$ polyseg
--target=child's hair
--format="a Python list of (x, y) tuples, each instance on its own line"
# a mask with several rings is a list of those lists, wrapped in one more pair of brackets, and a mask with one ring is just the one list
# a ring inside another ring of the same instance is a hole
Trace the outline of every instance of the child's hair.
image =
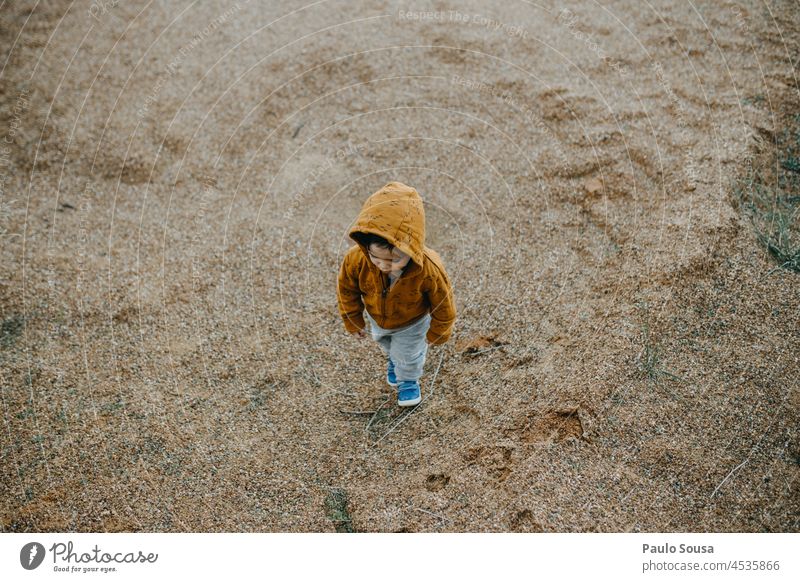
[(384, 238), (374, 233), (369, 233), (357, 232), (352, 234), (352, 237), (369, 249), (370, 245), (375, 244), (380, 247), (388, 249), (390, 251), (394, 249), (394, 246)]

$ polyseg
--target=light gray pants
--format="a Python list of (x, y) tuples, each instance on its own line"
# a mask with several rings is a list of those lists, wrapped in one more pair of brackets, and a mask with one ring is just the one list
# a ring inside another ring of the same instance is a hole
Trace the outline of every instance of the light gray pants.
[(430, 326), (431, 320), (430, 313), (410, 325), (390, 330), (379, 327), (365, 308), (364, 313), (365, 318), (370, 324), (372, 339), (378, 343), (384, 352), (395, 365), (395, 372), (398, 382), (408, 380), (419, 380), (422, 374), (427, 352), (426, 334)]

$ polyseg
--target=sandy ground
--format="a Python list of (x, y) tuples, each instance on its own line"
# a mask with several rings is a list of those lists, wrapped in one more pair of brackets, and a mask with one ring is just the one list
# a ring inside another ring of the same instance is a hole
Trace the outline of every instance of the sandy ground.
[[(2, 183), (0, 280), (2, 396), (0, 519), (1, 531), (800, 531), (799, 273), (777, 267), (735, 202), (734, 185), (753, 164), (770, 157), (771, 139), (797, 111), (799, 42), (796, 1), (526, 2), (207, 2), (23, 2), (0, 7), (0, 172)], [(336, 273), (349, 243), (345, 235), (365, 198), (391, 179), (415, 186), (426, 201), (428, 245), (441, 253), (453, 281), (459, 315), (452, 342), (430, 350), (422, 383), (425, 402), (410, 412), (395, 407), (378, 345), (348, 337), (336, 311)]]

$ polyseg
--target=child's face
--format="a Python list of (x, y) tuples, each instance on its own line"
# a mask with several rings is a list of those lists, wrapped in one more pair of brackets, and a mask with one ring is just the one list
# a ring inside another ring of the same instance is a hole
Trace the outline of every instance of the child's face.
[(407, 265), (410, 260), (410, 256), (405, 254), (396, 247), (391, 250), (372, 244), (369, 247), (369, 255), (372, 262), (384, 273), (399, 272)]

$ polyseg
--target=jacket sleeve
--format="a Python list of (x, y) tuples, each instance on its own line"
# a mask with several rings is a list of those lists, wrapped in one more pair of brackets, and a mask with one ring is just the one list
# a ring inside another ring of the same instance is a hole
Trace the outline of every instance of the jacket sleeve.
[(339, 312), (344, 322), (346, 330), (350, 333), (354, 333), (365, 328), (366, 324), (363, 317), (363, 311), (364, 307), (361, 297), (360, 289), (358, 283), (358, 278), (353, 275), (351, 261), (349, 255), (345, 255), (338, 276), (338, 286), (337, 295)]
[(431, 324), (426, 336), (429, 343), (439, 345), (446, 343), (450, 338), (456, 317), (456, 308), (451, 284), (449, 278), (444, 270), (437, 267), (430, 281), (430, 285), (427, 293), (431, 306)]

